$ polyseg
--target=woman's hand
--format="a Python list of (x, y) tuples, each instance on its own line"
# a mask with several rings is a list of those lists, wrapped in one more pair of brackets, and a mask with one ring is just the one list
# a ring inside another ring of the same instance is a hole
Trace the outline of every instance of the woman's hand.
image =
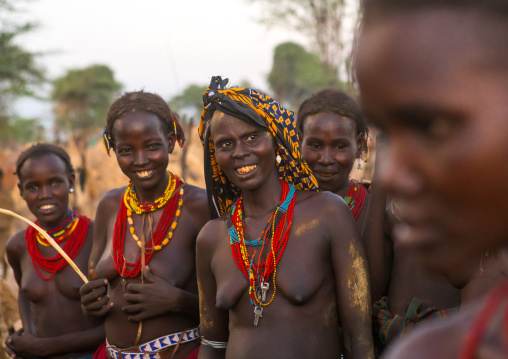
[(181, 307), (183, 290), (176, 287), (159, 277), (150, 272), (147, 266), (143, 278), (150, 283), (139, 284), (129, 283), (126, 288), (127, 290), (123, 298), (130, 303), (121, 309), (129, 315), (128, 319), (137, 322), (171, 312), (181, 312)]
[(47, 339), (37, 337), (25, 331), (21, 328), (13, 334), (8, 336), (5, 341), (7, 353), (14, 358), (44, 357), (52, 354), (47, 351)]
[(103, 278), (97, 279), (98, 276), (95, 270), (91, 269), (89, 272), (90, 281), (82, 286), (80, 289), (81, 303), (86, 313), (92, 316), (99, 317), (105, 316), (109, 311), (113, 305), (107, 292), (107, 280)]

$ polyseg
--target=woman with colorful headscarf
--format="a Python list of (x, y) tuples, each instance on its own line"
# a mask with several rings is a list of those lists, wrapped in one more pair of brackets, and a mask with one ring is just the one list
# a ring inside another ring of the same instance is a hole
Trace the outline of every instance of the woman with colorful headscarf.
[(264, 94), (253, 89), (235, 88), (225, 89), (227, 81), (214, 76), (204, 98), (204, 105), (199, 132), (205, 151), (205, 175), (210, 208), (214, 218), (201, 230), (197, 242), (197, 266), (200, 301), (200, 325), (202, 344), (199, 358), (231, 357), (266, 358), (339, 358), (342, 352), (348, 357), (373, 358), (371, 330), (369, 287), (364, 255), (351, 213), (342, 199), (331, 193), (318, 193), (315, 179), (300, 154), (293, 114)]

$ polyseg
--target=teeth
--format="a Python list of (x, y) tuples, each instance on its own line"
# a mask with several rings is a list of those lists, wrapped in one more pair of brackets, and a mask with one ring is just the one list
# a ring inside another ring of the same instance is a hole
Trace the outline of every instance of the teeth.
[(136, 173), (139, 177), (144, 178), (148, 176), (153, 172), (151, 171), (138, 171), (140, 172), (136, 172)]
[(51, 209), (55, 207), (56, 206), (52, 205), (48, 204), (49, 205), (44, 205), (40, 207), (40, 209), (45, 210)]
[(236, 169), (236, 172), (243, 175), (244, 174), (248, 173), (254, 170), (257, 166), (258, 165), (249, 165), (251, 166), (247, 166), (241, 167)]

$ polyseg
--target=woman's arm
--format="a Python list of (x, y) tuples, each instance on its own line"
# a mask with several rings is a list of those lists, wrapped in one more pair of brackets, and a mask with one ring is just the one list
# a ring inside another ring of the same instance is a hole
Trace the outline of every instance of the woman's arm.
[(216, 246), (214, 242), (215, 236), (221, 232), (219, 226), (223, 223), (219, 220), (214, 220), (205, 225), (198, 236), (197, 241), (197, 260), (196, 258), (199, 297), (200, 319), (200, 331), (202, 338), (202, 344), (199, 353), (198, 359), (206, 359), (225, 358), (226, 349), (218, 348), (213, 346), (211, 342), (227, 343), (229, 335), (229, 313), (216, 307), (216, 301), (215, 301), (217, 289), (215, 278), (211, 268), (211, 263)]
[(45, 338), (37, 337), (30, 333), (23, 331), (19, 331), (10, 337), (7, 343), (10, 349), (15, 352), (18, 356), (25, 358), (36, 357), (45, 357), (60, 354), (71, 353), (94, 352), (105, 340), (104, 326), (100, 325), (91, 329), (67, 334), (55, 337)]
[[(370, 287), (364, 251), (359, 235), (355, 227), (353, 218), (349, 210), (343, 201), (333, 201), (337, 204), (325, 211), (325, 221), (331, 242), (331, 255), (338, 301), (338, 308), (344, 344), (343, 353), (345, 358), (374, 359), (371, 319)], [(341, 231), (336, 230), (337, 217), (341, 222)]]
[(89, 274), (89, 282), (83, 285), (80, 289), (80, 293), (83, 313), (86, 318), (92, 321), (103, 320), (102, 317), (106, 315), (113, 305), (107, 293), (107, 287), (108, 283), (105, 278), (98, 278), (95, 268), (98, 262), (102, 256), (107, 244), (107, 239), (108, 221), (115, 207), (114, 204), (115, 197), (110, 190), (101, 200), (97, 208), (94, 226), (93, 245), (88, 264)]

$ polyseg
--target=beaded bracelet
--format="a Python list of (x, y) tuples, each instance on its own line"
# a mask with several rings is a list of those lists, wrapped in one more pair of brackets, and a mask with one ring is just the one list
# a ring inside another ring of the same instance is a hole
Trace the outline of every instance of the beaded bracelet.
[(209, 346), (215, 349), (226, 349), (227, 347), (228, 342), (223, 342), (207, 340), (203, 337), (201, 337), (201, 344)]

